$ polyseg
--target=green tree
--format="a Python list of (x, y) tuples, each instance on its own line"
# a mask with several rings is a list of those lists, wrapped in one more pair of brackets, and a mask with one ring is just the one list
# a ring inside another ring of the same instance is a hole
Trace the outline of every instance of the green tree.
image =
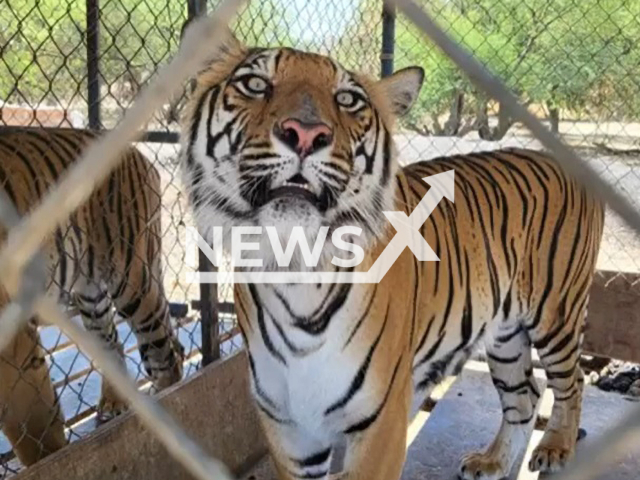
[(536, 100), (570, 112), (579, 117), (587, 116), (607, 120), (637, 119), (640, 114), (640, 50), (637, 44), (640, 37), (640, 3), (632, 0), (582, 0), (578, 3), (566, 0), (559, 2), (565, 5), (564, 14), (542, 35), (534, 53), (539, 75), (530, 79), (528, 88)]
[[(5, 0), (0, 13), (0, 100), (9, 103), (27, 104), (31, 106), (46, 105), (80, 108), (86, 112), (87, 69), (86, 34), (86, 2), (77, 0)], [(187, 16), (186, 2), (161, 0), (100, 0), (100, 81), (102, 85), (103, 122), (109, 127), (130, 104), (142, 86), (178, 49), (180, 32)], [(287, 19), (278, 0), (251, 2), (232, 25), (239, 37), (253, 45), (271, 45), (294, 44), (288, 35)]]
[[(640, 1), (626, 0), (421, 0), (423, 5), (448, 33), (502, 79), (527, 104), (544, 105), (558, 119), (561, 112), (607, 119), (637, 118), (640, 113), (640, 51), (633, 39), (640, 38)], [(489, 122), (491, 104), (484, 94), (476, 89), (462, 72), (456, 67), (406, 19), (399, 15), (396, 26), (395, 69), (410, 65), (420, 65), (426, 70), (426, 81), (418, 101), (405, 125), (431, 135), (463, 135), (474, 129), (484, 139), (501, 139), (514, 123), (498, 105), (497, 122)], [(347, 46), (336, 53), (344, 64), (360, 66), (362, 57), (379, 51), (381, 1), (367, 0), (361, 3), (361, 13), (348, 28), (342, 43)], [(368, 72), (378, 74), (379, 63)]]
[[(0, 12), (0, 44), (2, 51), (0, 66), (0, 100), (10, 103), (27, 104), (34, 107), (43, 104), (86, 109), (87, 70), (86, 33), (86, 2), (75, 0), (6, 0)], [(186, 6), (181, 2), (168, 2), (164, 0), (103, 0), (100, 4), (100, 77), (104, 110), (120, 110), (127, 107), (141, 86), (176, 49), (181, 26), (186, 14)]]
[[(54, 104), (63, 99), (68, 101), (76, 95), (78, 85), (82, 83), (86, 71), (84, 56), (83, 36), (85, 19), (84, 2), (44, 0), (38, 2), (21, 0), (5, 0), (0, 13), (0, 100), (8, 102), (36, 104)], [(54, 94), (54, 86), (60, 89)]]
[[(442, 2), (436, 9), (430, 1), (430, 11), (444, 29), (456, 40), (492, 71), (506, 81), (507, 85), (527, 104), (535, 101), (528, 90), (532, 72), (539, 71), (534, 52), (542, 34), (548, 30), (556, 14), (549, 11), (556, 0), (532, 0), (524, 4), (519, 0), (482, 0), (475, 2), (459, 0), (454, 2)], [(425, 112), (429, 112), (431, 123), (422, 128), (432, 134), (441, 135), (464, 135), (470, 131), (477, 130), (483, 139), (501, 139), (514, 123), (499, 106), (497, 126), (489, 126), (489, 100), (483, 92), (477, 90), (463, 73), (438, 50), (427, 42), (412, 25), (405, 21), (398, 40), (398, 46), (408, 52), (398, 65), (402, 66), (404, 62), (422, 63), (427, 71), (427, 81), (412, 122), (418, 126), (421, 118), (424, 124)], [(441, 118), (447, 115), (443, 125)]]
[(346, 68), (374, 76), (378, 76), (380, 72), (380, 57), (382, 34), (382, 2), (378, 0), (362, 0), (347, 25), (346, 29), (337, 40), (331, 53), (334, 58)]
[(231, 27), (240, 40), (251, 46), (269, 47), (274, 46), (295, 46), (295, 41), (288, 32), (293, 21), (291, 12), (286, 11), (284, 0), (263, 0), (261, 1), (251, 2), (241, 10)]
[[(636, 119), (640, 114), (640, 49), (636, 46), (640, 33), (640, 1), (631, 0), (421, 0), (422, 4), (452, 36), (506, 82), (525, 104), (543, 105), (559, 119), (560, 114), (609, 120)], [(0, 100), (15, 103), (42, 104), (86, 107), (86, 77), (85, 2), (76, 0), (4, 0), (0, 15)], [(159, 0), (100, 0), (100, 62), (104, 112), (111, 112), (113, 120), (128, 106), (139, 89), (178, 48), (179, 32), (186, 18), (186, 2)], [(500, 139), (514, 122), (498, 107), (498, 122), (490, 121), (492, 103), (469, 82), (465, 74), (458, 69), (406, 19), (399, 15), (396, 27), (395, 68), (416, 64), (426, 69), (426, 81), (417, 104), (405, 125), (435, 135), (463, 135), (475, 129), (485, 139)], [(258, 0), (245, 7), (232, 27), (247, 44), (266, 46), (286, 45), (327, 51), (346, 67), (377, 76), (380, 71), (382, 1), (378, 0), (361, 0), (345, 31), (337, 37), (304, 42), (291, 37), (290, 28), (296, 20), (290, 2), (283, 0)], [(211, 0), (209, 7), (215, 6), (220, 0)]]

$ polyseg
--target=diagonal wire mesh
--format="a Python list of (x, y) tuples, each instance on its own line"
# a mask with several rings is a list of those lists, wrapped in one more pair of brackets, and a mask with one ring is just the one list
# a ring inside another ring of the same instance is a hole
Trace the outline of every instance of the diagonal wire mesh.
[[(638, 100), (637, 49), (633, 49), (634, 32), (640, 32), (640, 13), (633, 2), (522, 0), (445, 1), (413, 2), (396, 0), (404, 16), (398, 19), (395, 35), (396, 63), (417, 62), (429, 66), (426, 93), (400, 136), (402, 158), (449, 153), (465, 145), (460, 139), (470, 132), (489, 142), (499, 142), (509, 130), (522, 134), (522, 124), (544, 145), (560, 155), (559, 159), (580, 160), (536, 120), (498, 80), (488, 75), (476, 58), (507, 81), (507, 87), (528, 105), (546, 105), (551, 128), (574, 146), (589, 139), (600, 149), (594, 160), (566, 165), (609, 199), (615, 210), (637, 227), (638, 214), (631, 195), (621, 196), (619, 190), (634, 191), (634, 166), (621, 163), (618, 148), (621, 140), (630, 156), (640, 137), (629, 130)], [(34, 26), (30, 33), (23, 28), (2, 30), (0, 44), (11, 45), (0, 57), (2, 99), (19, 98), (30, 108), (21, 110), (3, 103), (2, 121), (33, 115), (39, 123), (77, 125), (74, 115), (46, 108), (47, 103), (88, 106), (95, 102), (79, 86), (88, 79), (73, 66), (83, 62), (84, 34), (80, 25), (86, 12), (72, 9), (73, 0), (66, 0), (57, 14), (44, 6), (12, 1), (4, 12), (14, 24), (23, 26), (36, 16), (41, 24), (59, 28), (66, 34), (48, 43)], [(101, 83), (102, 125), (124, 133), (122, 145), (137, 138), (139, 128), (125, 129), (128, 121), (148, 122), (161, 103), (139, 91), (168, 57), (185, 13), (166, 2), (138, 2), (135, 7), (116, 0), (102, 2), (101, 33), (105, 39)], [(268, 0), (248, 4), (235, 26), (236, 33), (249, 43), (264, 45), (291, 45), (330, 54), (351, 68), (377, 75), (385, 25), (381, 13), (382, 1), (353, 2), (352, 8), (309, 2)], [(11, 233), (10, 242), (0, 255), (0, 264), (5, 261), (8, 285), (14, 293), (20, 293), (21, 273), (38, 249), (38, 236), (33, 235), (33, 216)], [(571, 480), (595, 475), (594, 461), (612, 460), (610, 453), (637, 428), (633, 418), (607, 435), (608, 447), (586, 454), (587, 462), (563, 474)], [(612, 256), (607, 264), (624, 271), (637, 262), (629, 245), (638, 241), (632, 231), (617, 223), (609, 231), (605, 256)], [(173, 190), (174, 145), (138, 144), (158, 157), (168, 176), (163, 179), (163, 189)], [(66, 178), (66, 185), (79, 195), (64, 201), (69, 209), (92, 189), (86, 179), (109, 169), (103, 157), (99, 169)], [(0, 329), (11, 329), (29, 306), (48, 309), (55, 305), (22, 301), (3, 312), (14, 320), (0, 323)], [(558, 115), (574, 109), (596, 123), (596, 133), (578, 121), (566, 122), (578, 132), (564, 131)], [(96, 346), (84, 349), (116, 384), (127, 380), (102, 362), (107, 361)], [(178, 200), (164, 214), (174, 233), (185, 217)], [(154, 407), (125, 383), (124, 391), (133, 396), (146, 419), (155, 418)], [(83, 347), (84, 335), (54, 310), (58, 325)], [(49, 227), (67, 214), (64, 208), (40, 217)], [(589, 28), (592, 49), (579, 48), (582, 38), (573, 32)], [(456, 138), (440, 151), (433, 137)], [(215, 293), (221, 301), (230, 300), (231, 288)], [(321, 7), (327, 15), (323, 21), (309, 21)], [(97, 153), (104, 144), (97, 143), (87, 154)], [(176, 430), (170, 427), (158, 433), (163, 437)], [(383, 60), (395, 57), (392, 52), (383, 52)], [(438, 54), (432, 45), (442, 48), (448, 55)], [(168, 268), (180, 263), (180, 252)], [(463, 44), (472, 55), (455, 47)], [(594, 176), (595, 169), (608, 183)], [(168, 89), (158, 97), (168, 98)], [(176, 235), (168, 248), (178, 243)], [(626, 251), (631, 260), (619, 256)], [(211, 1), (210, 8), (221, 2)]]
[(607, 183), (602, 181), (592, 166), (583, 161), (569, 148), (538, 121), (498, 79), (489, 74), (478, 61), (458, 47), (456, 43), (452, 40), (416, 4), (410, 1), (396, 0), (411, 20), (417, 24), (448, 57), (491, 97), (498, 101), (505, 109), (507, 114), (515, 120), (522, 122), (537, 138), (546, 147), (551, 151), (558, 162), (562, 165), (575, 177), (584, 184), (589, 186), (593, 191), (635, 229), (640, 232), (640, 212), (630, 203), (628, 199)]
[[(11, 227), (0, 260), (8, 269), (3, 283), (10, 296), (17, 299), (2, 312), (2, 326), (4, 335), (0, 340), (0, 351), (4, 350), (31, 312), (48, 319), (65, 333), (93, 358), (121, 396), (125, 398), (147, 427), (154, 432), (175, 458), (183, 464), (196, 478), (205, 479), (215, 478), (228, 479), (229, 475), (225, 467), (207, 456), (196, 443), (187, 436), (163, 410), (148, 397), (138, 391), (137, 386), (131, 382), (115, 359), (94, 339), (71, 322), (52, 299), (44, 296), (44, 286), (40, 284), (41, 272), (26, 269), (46, 236), (70, 213), (76, 209), (89, 197), (96, 183), (100, 182), (114, 167), (125, 147), (139, 135), (139, 129), (152, 114), (158, 104), (166, 100), (206, 58), (208, 48), (223, 40), (226, 26), (234, 14), (240, 2), (230, 0), (220, 6), (214, 15), (196, 22), (187, 30), (182, 50), (145, 90), (115, 129), (92, 143), (75, 166), (47, 195), (39, 206), (24, 219)], [(17, 214), (5, 200), (2, 211), (9, 213), (8, 220), (17, 219)], [(30, 239), (26, 244), (21, 244), (20, 235)]]
[[(547, 129), (528, 111), (499, 79), (494, 76), (440, 28), (429, 15), (411, 0), (385, 0), (388, 4), (399, 7), (415, 25), (443, 51), (469, 78), (489, 95), (499, 101), (514, 119), (522, 122), (544, 146), (548, 148), (558, 161), (628, 222), (640, 234), (640, 211), (632, 205), (630, 201), (609, 184), (602, 180), (589, 164), (581, 160), (573, 151)], [(586, 449), (578, 454), (565, 471), (551, 476), (560, 480), (586, 480), (594, 478), (623, 453), (640, 438), (640, 407), (636, 407), (604, 435)]]
[[(471, 2), (462, 0), (449, 2), (429, 1), (418, 2), (451, 38), (502, 79), (527, 109), (570, 145), (611, 185), (637, 206), (639, 141), (637, 95), (639, 85), (635, 73), (638, 62), (638, 50), (630, 47), (632, 38), (640, 32), (640, 12), (636, 3), (623, 0), (608, 1), (486, 0)], [(403, 128), (398, 137), (403, 161), (408, 162), (448, 154), (493, 149), (505, 146), (541, 148), (541, 144), (521, 122), (516, 121), (501, 104), (476, 85), (432, 41), (422, 42), (420, 30), (400, 11), (396, 22), (394, 59), (397, 67), (418, 64), (426, 68), (427, 79), (417, 104), (410, 116), (402, 122)], [(598, 269), (613, 272), (636, 292), (637, 286), (639, 238), (614, 211), (608, 210)]]
[[(38, 2), (10, 0), (0, 3), (0, 128), (18, 126), (57, 128), (113, 128), (145, 85), (176, 51), (181, 27), (188, 15), (186, 2), (110, 0), (45, 0)], [(171, 304), (172, 323), (185, 350), (185, 378), (210, 361), (218, 348), (224, 356), (239, 348), (233, 313), (229, 306), (230, 288), (221, 289), (219, 302), (227, 301), (227, 309), (220, 313), (218, 344), (207, 342), (204, 326), (213, 323), (212, 312), (208, 314), (198, 306), (198, 288), (184, 282), (184, 226), (192, 223), (177, 177), (177, 134), (168, 126), (167, 111), (160, 105), (144, 127), (155, 131), (134, 144), (150, 160), (160, 176), (164, 289)], [(100, 424), (99, 410), (102, 399), (100, 389), (105, 380), (90, 359), (55, 325), (39, 325), (39, 334), (51, 377), (65, 417), (65, 433), (71, 442), (83, 437)], [(143, 391), (155, 391), (143, 363), (131, 325), (116, 312), (116, 329), (123, 348), (127, 369)], [(10, 443), (0, 432), (0, 479), (15, 472), (21, 468)], [(80, 321), (79, 309), (71, 302), (69, 312), (74, 321)], [(92, 78), (91, 59), (92, 47), (99, 67), (93, 71), (97, 79)], [(99, 105), (96, 122), (96, 91)], [(100, 43), (92, 43), (98, 35)]]

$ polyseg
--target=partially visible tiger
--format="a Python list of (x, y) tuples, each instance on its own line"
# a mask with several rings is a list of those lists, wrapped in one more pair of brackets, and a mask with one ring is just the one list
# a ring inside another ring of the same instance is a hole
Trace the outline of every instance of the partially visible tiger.
[[(47, 241), (45, 249), (49, 268), (47, 283), (48, 294), (55, 296), (72, 294), (86, 328), (97, 335), (109, 349), (117, 352), (124, 363), (124, 356), (114, 321), (113, 308), (128, 321), (137, 340), (144, 367), (158, 390), (174, 384), (182, 378), (183, 349), (170, 323), (169, 307), (162, 283), (160, 209), (160, 178), (153, 165), (134, 147), (125, 152), (123, 161), (93, 193)], [(65, 445), (64, 424), (38, 335), (36, 321), (31, 321), (0, 355), (0, 423), (22, 464), (29, 465)], [(58, 129), (10, 129), (0, 130), (0, 186), (22, 215), (31, 210), (74, 161), (95, 134), (89, 131)], [(120, 413), (126, 406), (107, 382), (103, 382), (98, 411), (103, 420)], [(0, 288), (0, 310), (8, 301), (5, 290)], [(0, 228), (0, 238), (6, 239), (6, 230)]]
[[(190, 201), (202, 235), (210, 237), (212, 226), (250, 226), (275, 227), (285, 243), (294, 226), (302, 226), (312, 246), (322, 226), (330, 227), (323, 248), (331, 252), (331, 233), (341, 226), (358, 226), (363, 234), (349, 240), (365, 247), (364, 261), (355, 267), (337, 267), (321, 255), (317, 271), (367, 271), (395, 233), (382, 211), (395, 210), (409, 215), (431, 187), (422, 179), (454, 169), (455, 203), (443, 198), (419, 231), (440, 259), (422, 263), (406, 248), (379, 284), (235, 284), (236, 309), (248, 350), (251, 389), (280, 479), (331, 478), (367, 480), (398, 480), (405, 457), (407, 427), (413, 410), (444, 375), (457, 372), (476, 344), (484, 340), (494, 385), (499, 392), (504, 414), (502, 424), (490, 447), (462, 458), (458, 473), (464, 480), (497, 480), (505, 477), (526, 445), (526, 427), (531, 424), (540, 393), (532, 373), (531, 346), (537, 348), (556, 401), (546, 431), (529, 462), (531, 470), (558, 471), (574, 453), (580, 416), (583, 376), (578, 365), (582, 331), (604, 223), (604, 206), (546, 155), (531, 150), (511, 149), (441, 158), (400, 167), (393, 136), (395, 118), (408, 112), (420, 92), (424, 73), (420, 67), (407, 68), (379, 81), (348, 71), (329, 57), (286, 48), (247, 48), (231, 37), (199, 74), (184, 117), (182, 167)], [(275, 266), (273, 249), (265, 247), (251, 257)]]

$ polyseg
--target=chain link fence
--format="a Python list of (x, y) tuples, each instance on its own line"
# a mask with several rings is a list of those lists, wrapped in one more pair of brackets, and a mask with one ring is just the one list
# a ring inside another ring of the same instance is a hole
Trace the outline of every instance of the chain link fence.
[[(528, 109), (594, 168), (601, 177), (620, 192), (637, 208), (640, 203), (640, 106), (638, 102), (640, 50), (632, 45), (640, 32), (640, 3), (626, 0), (479, 0), (427, 1), (418, 2), (447, 33), (484, 65), (502, 79)], [(395, 68), (416, 64), (426, 67), (427, 77), (418, 103), (402, 122), (403, 131), (398, 137), (401, 161), (407, 163), (421, 159), (514, 146), (541, 149), (542, 145), (525, 126), (511, 118), (502, 104), (489, 98), (442, 52), (424, 39), (417, 27), (404, 15), (398, 15), (393, 29), (385, 28), (393, 38), (392, 48)], [(640, 294), (640, 236), (608, 207), (598, 266), (599, 274), (610, 283), (621, 277), (630, 290)], [(590, 382), (604, 389), (637, 396), (640, 391), (640, 369), (637, 365), (615, 360), (584, 358)], [(385, 26), (379, 22), (374, 38), (384, 38)], [(368, 38), (364, 29), (359, 38)], [(378, 40), (375, 48), (384, 48)]]
[[(109, 130), (115, 126), (146, 83), (177, 51), (182, 26), (189, 15), (196, 15), (198, 4), (185, 2), (109, 0), (96, 1), (68, 0), (59, 1), (1, 0), (0, 9), (0, 131), (10, 131), (17, 127)], [(185, 282), (185, 227), (193, 224), (177, 175), (179, 147), (177, 141), (178, 126), (168, 104), (156, 113), (148, 124), (144, 141), (134, 144), (159, 173), (161, 202), (160, 208), (163, 276), (163, 287), (171, 308), (171, 322), (184, 349), (184, 378), (190, 376), (204, 364), (236, 350), (241, 346), (233, 312), (232, 289), (229, 284), (199, 286)], [(98, 410), (104, 378), (87, 356), (54, 325), (39, 327), (40, 342), (45, 351), (53, 386), (61, 404), (67, 440), (74, 442), (99, 426)], [(143, 366), (136, 339), (129, 323), (116, 313), (116, 331), (123, 348), (128, 372), (143, 391), (155, 391)], [(7, 478), (23, 468), (7, 438), (0, 433), (0, 478)], [(69, 313), (80, 323), (80, 315), (77, 306), (68, 304)]]
[[(422, 0), (420, 4), (444, 30), (507, 83), (523, 103), (637, 207), (640, 187), (640, 50), (636, 46), (640, 33), (640, 2), (627, 0)], [(143, 87), (176, 53), (184, 20), (213, 10), (221, 2), (200, 0), (0, 0), (0, 129), (17, 126), (80, 129), (114, 129)], [(382, 0), (254, 0), (243, 9), (232, 27), (241, 40), (256, 46), (286, 45), (331, 55), (348, 68), (377, 76), (414, 63), (425, 68), (427, 76), (421, 96), (409, 117), (402, 120), (396, 139), (402, 164), (438, 156), (512, 146), (543, 148), (524, 126), (509, 116), (504, 106), (489, 99), (451, 60), (425, 38), (407, 16), (383, 8)], [(144, 140), (134, 145), (149, 159), (160, 175), (163, 288), (171, 305), (172, 323), (185, 350), (185, 377), (204, 365), (242, 346), (234, 319), (232, 283), (205, 286), (185, 283), (185, 227), (194, 225), (177, 174), (179, 149), (177, 120), (184, 99), (177, 98), (159, 108), (146, 126)], [(73, 442), (95, 428), (102, 376), (89, 359), (55, 324), (38, 329), (50, 373), (62, 406), (67, 438)], [(623, 274), (631, 285), (638, 285), (640, 237), (609, 210), (598, 268)], [(129, 373), (143, 390), (150, 387), (131, 328), (123, 318), (117, 316), (117, 329), (124, 348)], [(21, 468), (7, 440), (0, 435), (0, 478), (7, 478)], [(70, 314), (78, 316), (77, 306), (69, 304)], [(228, 262), (221, 266), (222, 272), (231, 268)]]
[[(525, 106), (595, 168), (601, 176), (638, 206), (640, 181), (640, 105), (638, 101), (640, 52), (633, 44), (640, 33), (640, 3), (631, 1), (583, 0), (454, 0), (420, 2), (425, 9), (449, 34), (506, 83)], [(401, 159), (406, 162), (443, 155), (511, 146), (541, 148), (540, 142), (522, 125), (505, 113), (503, 106), (489, 99), (436, 47), (424, 43), (415, 26), (401, 15), (395, 26), (395, 68), (416, 64), (426, 67), (427, 77), (419, 102), (403, 124)], [(598, 268), (626, 275), (630, 284), (636, 284), (640, 265), (639, 236), (621, 222), (617, 215), (609, 210)]]

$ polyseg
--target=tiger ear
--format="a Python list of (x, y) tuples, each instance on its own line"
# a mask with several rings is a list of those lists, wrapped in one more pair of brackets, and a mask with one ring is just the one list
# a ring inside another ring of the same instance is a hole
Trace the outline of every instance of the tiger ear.
[(182, 43), (186, 29), (192, 22), (195, 18), (196, 17), (188, 17), (186, 21), (183, 24), (180, 31), (179, 43), (182, 44)]
[(411, 108), (417, 99), (424, 80), (424, 69), (420, 67), (414, 66), (402, 69), (395, 72), (391, 75), (382, 79), (378, 82), (378, 86), (381, 90), (383, 94), (388, 100), (394, 114), (401, 116), (405, 115)]
[[(241, 54), (246, 48), (237, 38), (231, 29), (227, 26), (222, 42), (215, 48), (209, 54), (205, 69), (215, 63), (224, 61), (231, 57)], [(180, 33), (180, 44), (182, 44), (184, 40), (184, 36), (188, 27), (197, 17), (191, 17), (183, 23)]]

